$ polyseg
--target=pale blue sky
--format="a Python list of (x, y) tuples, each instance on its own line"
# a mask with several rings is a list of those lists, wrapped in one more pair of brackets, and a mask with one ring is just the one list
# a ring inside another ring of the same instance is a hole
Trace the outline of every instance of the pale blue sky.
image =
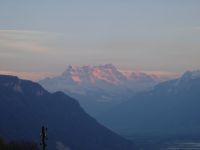
[(60, 72), (64, 70), (68, 64), (75, 64), (79, 65), (112, 63), (123, 68), (129, 68), (135, 70), (157, 70), (177, 72), (182, 72), (186, 70), (200, 69), (200, 0), (97, 0), (16, 0), (0, 0), (0, 70), (5, 70), (41, 72)]

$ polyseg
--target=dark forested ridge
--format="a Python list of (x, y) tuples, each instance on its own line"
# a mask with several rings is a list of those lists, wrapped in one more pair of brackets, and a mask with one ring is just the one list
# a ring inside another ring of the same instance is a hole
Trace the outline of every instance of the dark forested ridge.
[(58, 92), (51, 94), (42, 88), (39, 84), (24, 80), (20, 80), (19, 78), (11, 76), (0, 75), (0, 121), (1, 119), (0, 128), (0, 136), (8, 140), (29, 140), (38, 143), (40, 139), (40, 129), (42, 125), (48, 126), (48, 150), (55, 150), (57, 146), (61, 144), (65, 147), (70, 148), (70, 150), (133, 150), (137, 149), (133, 143), (116, 134), (98, 123), (96, 120), (91, 117), (82, 109), (77, 101), (61, 92)]

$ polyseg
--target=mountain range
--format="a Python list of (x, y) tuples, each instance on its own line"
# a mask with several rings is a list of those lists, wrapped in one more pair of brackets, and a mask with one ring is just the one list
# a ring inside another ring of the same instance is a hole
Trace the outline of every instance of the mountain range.
[(152, 134), (156, 135), (161, 134), (200, 134), (200, 77), (200, 71), (188, 71), (179, 78), (160, 83), (151, 90), (139, 93), (134, 96), (129, 100), (116, 107), (105, 113), (100, 117), (101, 122), (108, 127), (113, 129), (118, 132), (124, 132), (143, 134)]
[(80, 103), (89, 114), (96, 116), (125, 101), (131, 97), (136, 93), (141, 91), (151, 89), (155, 85), (160, 82), (167, 79), (165, 78), (161, 78), (154, 74), (148, 74), (143, 72), (123, 71), (111, 64), (104, 64), (106, 65), (93, 66), (87, 65), (89, 66), (81, 66), (83, 67), (69, 65), (67, 69), (59, 76), (52, 78), (47, 78), (38, 82), (46, 89), (51, 92), (62, 91), (71, 96), (79, 100)]
[(1, 119), (0, 128), (0, 136), (8, 140), (29, 140), (34, 142), (39, 143), (40, 139), (40, 130), (42, 125), (45, 125), (48, 129), (48, 150), (56, 150), (54, 149), (62, 150), (104, 150), (135, 150), (137, 149), (133, 143), (127, 140), (103, 126), (90, 116), (82, 109), (77, 101), (61, 92), (50, 93), (48, 92), (38, 84), (31, 81), (26, 80), (22, 80), (16, 77), (12, 76), (0, 75), (0, 121)]

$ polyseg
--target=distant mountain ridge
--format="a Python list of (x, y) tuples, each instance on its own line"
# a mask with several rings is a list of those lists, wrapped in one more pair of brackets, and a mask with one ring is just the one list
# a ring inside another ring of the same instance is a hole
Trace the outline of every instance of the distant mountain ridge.
[(111, 110), (100, 117), (101, 122), (105, 125), (119, 132), (124, 131), (128, 131), (134, 133), (145, 134), (143, 133), (154, 134), (200, 134), (200, 116), (199, 118), (200, 110), (200, 71), (196, 71), (188, 71), (181, 76), (180, 78), (164, 82), (157, 85), (151, 90), (139, 93), (134, 96), (128, 101), (123, 103), (119, 106)]
[(96, 120), (91, 117), (82, 109), (77, 101), (61, 92), (49, 93), (38, 84), (30, 81), (20, 79), (12, 76), (0, 75), (0, 121), (1, 119), (0, 128), (0, 136), (8, 140), (30, 140), (39, 143), (40, 137), (40, 129), (42, 125), (48, 126), (48, 150), (56, 150), (56, 144), (64, 146), (64, 148), (66, 144), (66, 149), (75, 150), (93, 150), (91, 149), (100, 150), (137, 150), (133, 143), (114, 133), (98, 123)]
[(83, 83), (90, 84), (95, 84), (100, 80), (113, 84), (118, 84), (122, 81), (127, 79), (116, 69), (116, 67), (111, 64), (105, 64), (107, 65), (93, 66), (85, 66), (81, 67), (69, 65), (67, 69), (62, 75), (62, 76), (71, 78), (74, 82), (80, 83), (85, 84)]
[(82, 106), (91, 114), (96, 114), (101, 113), (108, 110), (108, 108), (112, 107), (130, 98), (134, 94), (140, 91), (146, 90), (152, 88), (154, 85), (163, 80), (157, 76), (152, 74), (151, 75), (143, 72), (135, 72), (129, 71), (128, 73), (117, 68), (111, 64), (104, 64), (106, 65), (92, 66), (91, 65), (85, 66), (81, 66), (83, 67), (69, 65), (67, 69), (59, 76), (52, 78), (47, 78), (38, 82), (46, 89), (51, 92), (62, 91), (69, 95), (78, 99)]
[(141, 81), (144, 80), (151, 81), (157, 78), (157, 77), (152, 75), (148, 75), (144, 73), (140, 72), (136, 73), (134, 72), (130, 72), (129, 75), (125, 74), (126, 73), (116, 68), (114, 65), (110, 64), (104, 64), (106, 65), (92, 66), (90, 65), (81, 67), (73, 65), (69, 65), (65, 72), (61, 75), (63, 76), (70, 79), (75, 82), (81, 84), (96, 84), (99, 80), (107, 82), (111, 84), (121, 84), (126, 81), (129, 80)]

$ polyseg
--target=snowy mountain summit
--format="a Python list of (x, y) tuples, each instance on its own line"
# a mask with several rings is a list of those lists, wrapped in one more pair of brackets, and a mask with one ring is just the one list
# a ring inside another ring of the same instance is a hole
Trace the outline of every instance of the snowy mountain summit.
[(62, 74), (60, 77), (72, 82), (79, 84), (98, 84), (98, 82), (104, 82), (109, 84), (113, 84), (117, 85), (118, 84), (122, 84), (128, 81), (141, 82), (153, 82), (157, 79), (155, 75), (150, 75), (140, 72), (131, 72), (130, 70), (128, 74), (126, 71), (119, 70), (118, 68), (117, 68), (112, 64), (104, 64), (106, 65), (93, 66), (89, 65), (80, 67), (81, 66), (69, 65), (67, 68)]
[(194, 71), (188, 71), (183, 74), (181, 78), (182, 80), (186, 79), (185, 80), (189, 79), (193, 79), (200, 78), (200, 70), (196, 70)]
[[(119, 69), (112, 64), (104, 64), (106, 65), (90, 66), (92, 65), (82, 66), (69, 65), (65, 71), (59, 76), (52, 78), (47, 78), (38, 82), (49, 91), (52, 92), (58, 91), (62, 91), (69, 95), (78, 99), (81, 104), (86, 107), (90, 109), (90, 105), (92, 101), (92, 106), (93, 110), (97, 105), (97, 103), (107, 103), (109, 102), (112, 106), (113, 102), (117, 104), (130, 98), (134, 93), (151, 88), (161, 80), (155, 75), (142, 72), (124, 71)], [(98, 108), (102, 108), (99, 105)]]
[(108, 65), (93, 66), (87, 65), (89, 66), (84, 66), (82, 67), (69, 65), (67, 69), (66, 70), (62, 75), (62, 77), (69, 79), (77, 83), (81, 83), (94, 84), (99, 81), (104, 81), (109, 83), (114, 84), (120, 83), (121, 80), (125, 80), (125, 79), (122, 73), (119, 72), (115, 66), (111, 64), (106, 64)]

